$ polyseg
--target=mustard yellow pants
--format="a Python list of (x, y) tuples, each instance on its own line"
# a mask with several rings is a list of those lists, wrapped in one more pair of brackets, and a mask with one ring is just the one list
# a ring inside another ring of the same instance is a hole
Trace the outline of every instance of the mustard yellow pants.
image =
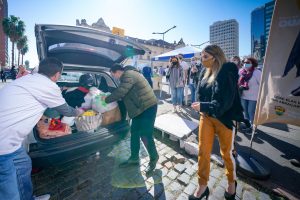
[(232, 155), (233, 141), (234, 134), (231, 129), (229, 129), (217, 119), (201, 114), (199, 125), (199, 144), (198, 167), (198, 183), (201, 185), (206, 185), (209, 179), (210, 167), (210, 157), (213, 145), (215, 133), (219, 137), (220, 152), (224, 161), (225, 167), (225, 172), (229, 183), (235, 182), (236, 176), (236, 172), (235, 161)]

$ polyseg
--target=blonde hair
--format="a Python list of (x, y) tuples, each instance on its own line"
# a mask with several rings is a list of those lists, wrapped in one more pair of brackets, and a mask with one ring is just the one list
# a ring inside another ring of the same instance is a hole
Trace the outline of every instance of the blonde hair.
[(222, 66), (226, 61), (226, 57), (225, 57), (224, 53), (220, 47), (216, 45), (209, 45), (205, 47), (203, 51), (213, 56), (214, 60), (215, 59), (213, 64), (211, 68), (206, 68), (206, 70), (203, 79), (206, 79), (208, 84), (211, 84), (216, 78)]

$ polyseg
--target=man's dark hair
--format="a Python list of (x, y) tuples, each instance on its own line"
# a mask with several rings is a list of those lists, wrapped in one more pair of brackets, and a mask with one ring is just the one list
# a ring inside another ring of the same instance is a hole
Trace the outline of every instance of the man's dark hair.
[(120, 64), (115, 64), (111, 67), (110, 72), (115, 73), (117, 71), (124, 71), (124, 69), (122, 65)]
[(38, 72), (39, 73), (45, 75), (50, 78), (50, 77), (54, 76), (57, 72), (62, 72), (63, 68), (63, 66), (62, 62), (55, 58), (49, 57), (42, 60), (39, 65)]

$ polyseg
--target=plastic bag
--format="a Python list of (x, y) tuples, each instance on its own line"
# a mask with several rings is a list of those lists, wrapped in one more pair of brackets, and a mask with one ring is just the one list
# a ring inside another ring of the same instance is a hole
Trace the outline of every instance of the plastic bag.
[(102, 113), (113, 110), (114, 109), (118, 106), (117, 102), (113, 102), (108, 104), (103, 100), (102, 99), (103, 96), (107, 96), (111, 94), (109, 93), (101, 93), (99, 94), (94, 96), (92, 102), (92, 109), (100, 113)]
[(100, 90), (95, 87), (92, 87), (89, 89), (89, 93), (86, 94), (84, 98), (84, 103), (82, 103), (81, 108), (83, 108), (85, 110), (91, 109), (92, 107), (92, 101), (94, 97), (102, 93)]
[(78, 117), (75, 118), (75, 122), (77, 130), (79, 131), (92, 132), (100, 126), (102, 121), (102, 115), (93, 111), (89, 111), (91, 110), (87, 111), (82, 115)]

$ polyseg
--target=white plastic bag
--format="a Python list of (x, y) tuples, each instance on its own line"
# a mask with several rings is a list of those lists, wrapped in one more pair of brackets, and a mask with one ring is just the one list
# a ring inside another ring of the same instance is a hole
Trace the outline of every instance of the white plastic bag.
[(94, 97), (102, 93), (100, 90), (95, 87), (91, 87), (89, 90), (89, 93), (86, 94), (84, 98), (84, 103), (82, 103), (81, 108), (85, 109), (83, 110), (88, 110), (92, 108), (92, 101)]
[(68, 126), (73, 126), (75, 122), (75, 117), (68, 117), (64, 116), (61, 121), (61, 122), (70, 125)]
[(108, 104), (103, 100), (102, 99), (103, 96), (107, 96), (111, 93), (100, 93), (99, 95), (93, 96), (92, 103), (92, 109), (97, 112), (102, 113), (113, 110), (114, 109), (118, 106), (118, 103), (117, 102), (113, 102)]

